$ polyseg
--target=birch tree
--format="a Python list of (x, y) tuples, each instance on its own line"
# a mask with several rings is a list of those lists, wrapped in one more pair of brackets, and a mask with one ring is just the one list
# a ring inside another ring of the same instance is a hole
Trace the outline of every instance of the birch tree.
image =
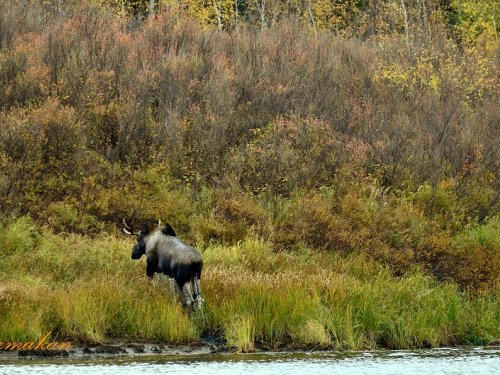
[(150, 0), (149, 3), (149, 18), (152, 18), (154, 16), (155, 8), (155, 2), (154, 0)]
[(407, 48), (408, 56), (412, 55), (411, 54), (411, 47), (409, 33), (410, 33), (409, 28), (409, 21), (407, 8), (404, 0), (399, 0), (400, 6), (403, 13), (404, 20), (405, 36), (405, 40)]
[(221, 31), (222, 29), (222, 22), (221, 7), (218, 5), (216, 0), (213, 0), (213, 5), (215, 13), (217, 20), (218, 30)]

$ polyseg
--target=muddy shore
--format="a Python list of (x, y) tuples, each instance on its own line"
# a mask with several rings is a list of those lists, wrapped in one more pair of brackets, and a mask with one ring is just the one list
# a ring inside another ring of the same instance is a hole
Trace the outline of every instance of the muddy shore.
[(75, 344), (70, 350), (4, 350), (0, 351), (0, 359), (33, 358), (67, 357), (74, 358), (98, 357), (121, 356), (175, 355), (200, 355), (227, 352), (233, 352), (235, 348), (220, 346), (207, 342), (201, 342), (179, 345), (174, 345), (162, 343), (119, 342), (112, 343), (92, 344)]

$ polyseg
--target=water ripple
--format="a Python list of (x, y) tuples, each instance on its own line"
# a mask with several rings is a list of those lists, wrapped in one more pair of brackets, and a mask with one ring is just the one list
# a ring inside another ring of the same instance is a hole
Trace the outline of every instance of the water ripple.
[(46, 374), (50, 375), (61, 374), (77, 375), (88, 374), (144, 374), (157, 373), (182, 375), (199, 373), (203, 375), (218, 374), (241, 374), (256, 373), (260, 375), (283, 374), (297, 375), (308, 374), (328, 375), (359, 374), (403, 374), (407, 375), (438, 374), (500, 374), (500, 348), (446, 348), (429, 350), (411, 351), (336, 352), (308, 353), (263, 353), (240, 355), (233, 354), (229, 355), (179, 356), (121, 357), (102, 359), (14, 360), (0, 362), (0, 374)]

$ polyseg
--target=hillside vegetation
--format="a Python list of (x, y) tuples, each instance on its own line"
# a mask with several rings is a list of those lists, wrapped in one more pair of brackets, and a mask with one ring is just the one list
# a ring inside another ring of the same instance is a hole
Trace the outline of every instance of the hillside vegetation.
[[(103, 340), (114, 336), (186, 342), (213, 331), (246, 351), (259, 346), (415, 347), (487, 342), (499, 337), (500, 202), (500, 123), (498, 57), (498, 4), (494, 1), (351, 1), (187, 2), (159, 1), (149, 17), (148, 1), (0, 1), (0, 311), (6, 316), (0, 327), (0, 340), (36, 338), (48, 330), (76, 340)], [(123, 219), (138, 227), (144, 220), (169, 221), (182, 238), (198, 247), (206, 260), (203, 282), (207, 303), (206, 315), (190, 320), (165, 294), (165, 290), (146, 281), (142, 263), (129, 260), (132, 242), (117, 233)]]

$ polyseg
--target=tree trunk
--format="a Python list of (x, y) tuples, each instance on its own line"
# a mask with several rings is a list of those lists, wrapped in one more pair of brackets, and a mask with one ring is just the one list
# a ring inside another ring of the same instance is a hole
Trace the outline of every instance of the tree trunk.
[(428, 18), (428, 16), (426, 4), (426, 0), (420, 0), (421, 10), (422, 19), (424, 26), (425, 31), (427, 38), (428, 41), (432, 40), (431, 39), (431, 32), (429, 23)]
[(317, 35), (317, 31), (314, 17), (311, 6), (311, 0), (308, 0), (306, 4), (310, 20), (313, 27), (315, 38)]
[(494, 32), (495, 37), (495, 41), (499, 40), (498, 39), (498, 36), (496, 22), (496, 12), (494, 8), (492, 16), (492, 24)]
[(217, 4), (216, 0), (213, 0), (213, 4), (215, 12), (217, 19), (218, 26), (218, 30), (221, 31), (222, 29), (221, 12), (219, 7)]
[(150, 0), (149, 5), (149, 16), (150, 20), (154, 15), (155, 9), (155, 2), (154, 0)]
[(239, 24), (239, 20), (238, 7), (238, 0), (234, 0), (234, 4), (235, 18), (235, 28), (237, 29)]
[(265, 0), (261, 0), (260, 18), (261, 24), (261, 28), (264, 28), (265, 26)]
[(404, 18), (405, 34), (405, 40), (407, 48), (408, 55), (410, 58), (411, 54), (411, 48), (409, 34), (409, 23), (407, 9), (404, 0), (398, 0), (400, 1), (400, 5), (403, 13)]

